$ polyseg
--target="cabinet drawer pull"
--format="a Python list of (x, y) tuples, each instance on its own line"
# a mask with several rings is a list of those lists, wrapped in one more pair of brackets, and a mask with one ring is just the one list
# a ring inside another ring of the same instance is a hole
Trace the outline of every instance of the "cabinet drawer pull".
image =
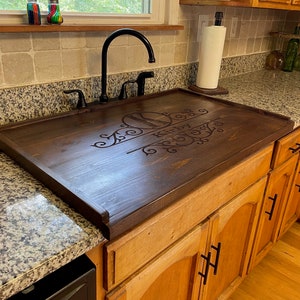
[(209, 269), (211, 257), (211, 252), (209, 252), (207, 256), (206, 256), (202, 254), (201, 253), (201, 257), (205, 259), (206, 260), (206, 264), (204, 273), (198, 272), (198, 274), (204, 278), (203, 280), (203, 284), (206, 285), (207, 281), (207, 280)]
[(296, 143), (297, 148), (293, 148), (291, 147), (288, 149), (292, 151), (292, 153), (294, 153), (300, 150), (300, 143)]
[(210, 262), (210, 267), (211, 265), (214, 269), (214, 275), (218, 274), (217, 273), (219, 261), (220, 254), (221, 248), (221, 243), (219, 242), (217, 247), (212, 245), (211, 248), (215, 250), (216, 250), (216, 259), (214, 264)]
[(273, 198), (269, 196), (268, 199), (272, 200), (273, 201), (272, 206), (270, 212), (265, 211), (265, 213), (269, 215), (269, 218), (267, 219), (271, 220), (273, 215), (274, 210), (276, 203), (278, 195), (276, 193)]

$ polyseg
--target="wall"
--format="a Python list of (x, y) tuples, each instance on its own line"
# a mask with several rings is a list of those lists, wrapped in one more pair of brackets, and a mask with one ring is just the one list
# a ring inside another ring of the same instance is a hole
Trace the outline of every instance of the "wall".
[[(100, 55), (104, 39), (109, 34), (101, 32), (97, 33), (85, 32), (87, 33), (20, 33), (16, 34), (0, 33), (0, 88), (14, 87), (34, 84), (45, 83), (91, 77), (100, 75)], [(210, 7), (180, 6), (179, 22), (185, 25), (184, 31), (156, 32), (144, 32), (152, 44), (158, 61), (150, 67), (158, 68), (189, 63), (197, 61), (198, 44), (196, 40), (198, 15), (202, 14), (209, 15), (211, 24), (213, 20), (214, 14), (217, 9), (224, 12), (224, 24), (227, 28), (227, 36), (225, 44), (223, 57), (230, 57), (267, 52), (272, 48), (270, 40), (269, 31), (275, 31), (283, 27), (286, 17), (286, 11), (243, 8)], [(110, 74), (126, 72), (149, 68), (146, 57), (147, 54), (143, 46), (137, 39), (125, 35), (116, 39), (112, 44), (109, 50), (108, 70)], [(237, 37), (233, 38), (229, 36), (232, 16), (237, 16), (239, 20)]]

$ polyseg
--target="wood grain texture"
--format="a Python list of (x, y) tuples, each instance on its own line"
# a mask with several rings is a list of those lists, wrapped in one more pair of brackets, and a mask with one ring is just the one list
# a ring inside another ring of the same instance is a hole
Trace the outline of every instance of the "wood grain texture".
[(146, 219), (233, 166), (292, 130), (293, 122), (286, 118), (260, 110), (202, 96), (192, 92), (177, 89), (162, 93), (104, 105), (96, 105), (75, 113), (65, 114), (61, 117), (47, 118), (6, 127), (0, 130), (0, 148), (23, 166), (30, 172), (91, 221), (101, 228), (107, 239), (115, 237), (133, 228)]
[(300, 223), (296, 222), (283, 236), (281, 240), (279, 240), (267, 255), (252, 271), (245, 279), (229, 300), (261, 300), (296, 300), (300, 299), (300, 228)]

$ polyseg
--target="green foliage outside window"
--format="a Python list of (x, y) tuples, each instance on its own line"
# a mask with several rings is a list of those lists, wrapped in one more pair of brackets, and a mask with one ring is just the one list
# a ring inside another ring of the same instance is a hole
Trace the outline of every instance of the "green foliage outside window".
[[(151, 0), (143, 1), (145, 0), (59, 0), (60, 8), (62, 12), (91, 13), (103, 13), (126, 14), (138, 14), (147, 13), (144, 6), (146, 1), (147, 3)], [(26, 10), (27, 0), (0, 0), (0, 10)], [(38, 0), (40, 7), (41, 11), (47, 11), (48, 0)]]

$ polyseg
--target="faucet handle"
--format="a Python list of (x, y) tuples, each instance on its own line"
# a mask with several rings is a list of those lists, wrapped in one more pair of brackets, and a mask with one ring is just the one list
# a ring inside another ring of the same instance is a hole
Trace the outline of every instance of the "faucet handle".
[(78, 95), (78, 99), (77, 106), (78, 110), (79, 108), (83, 108), (87, 107), (87, 105), (84, 94), (83, 93), (80, 89), (74, 89), (70, 90), (64, 90), (63, 92), (66, 94), (77, 93)]
[(121, 89), (120, 93), (118, 97), (119, 100), (123, 100), (128, 98), (127, 92), (126, 90), (126, 86), (128, 82), (129, 81), (127, 81), (123, 83)]
[(119, 100), (123, 100), (128, 98), (127, 92), (126, 89), (127, 84), (132, 83), (136, 83), (136, 81), (134, 80), (127, 80), (129, 81), (125, 81), (122, 85), (120, 93), (118, 97)]
[(148, 72), (141, 72), (138, 76), (136, 81), (138, 85), (138, 96), (144, 95), (145, 80), (146, 78), (150, 78), (154, 77), (154, 72), (152, 71)]

